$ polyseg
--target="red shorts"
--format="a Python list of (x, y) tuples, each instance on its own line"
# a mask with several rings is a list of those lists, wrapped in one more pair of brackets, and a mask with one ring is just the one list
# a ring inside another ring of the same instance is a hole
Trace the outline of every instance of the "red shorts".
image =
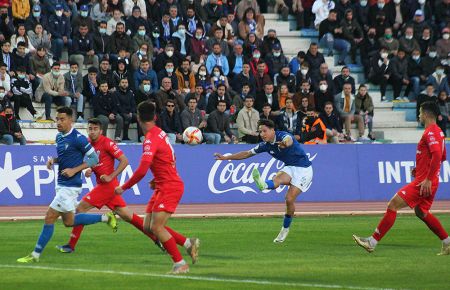
[(412, 182), (400, 189), (397, 193), (398, 197), (399, 196), (407, 203), (410, 208), (415, 208), (417, 205), (422, 211), (426, 212), (429, 211), (433, 203), (436, 192), (438, 188), (438, 183), (432, 184), (431, 189), (432, 191), (430, 195), (426, 197), (420, 195), (420, 187), (417, 182)]
[(175, 187), (156, 188), (146, 208), (146, 213), (159, 212), (163, 212), (174, 213), (183, 194), (184, 186)]
[(95, 188), (83, 197), (82, 200), (99, 209), (100, 209), (104, 206), (106, 206), (112, 210), (113, 210), (117, 207), (126, 207), (126, 203), (121, 195), (116, 195), (114, 191), (119, 184), (117, 180), (115, 180), (108, 183), (97, 184)]

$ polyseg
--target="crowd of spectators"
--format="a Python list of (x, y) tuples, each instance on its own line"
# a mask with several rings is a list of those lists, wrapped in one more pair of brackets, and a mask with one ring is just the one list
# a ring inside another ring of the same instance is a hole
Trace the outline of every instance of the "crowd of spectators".
[[(84, 122), (88, 103), (93, 115), (101, 120), (105, 134), (110, 123), (115, 124), (115, 141), (129, 140), (128, 132), (131, 124), (137, 122), (136, 105), (143, 101), (154, 102), (158, 110), (157, 122), (169, 135), (171, 143), (182, 142), (181, 133), (190, 126), (201, 128), (208, 143), (259, 142), (256, 124), (261, 117), (273, 120), (278, 129), (290, 132), (301, 142), (324, 143), (351, 139), (350, 123), (357, 123), (358, 137), (363, 137), (366, 126), (372, 140), (373, 101), (365, 84), (357, 86), (346, 60), (356, 63), (358, 51), (367, 80), (380, 86), (381, 102), (392, 100), (386, 94), (387, 84), (393, 85), (393, 100), (423, 100), (421, 90), (431, 86), (443, 112), (439, 122), (443, 127), (450, 119), (447, 98), (450, 92), (448, 73), (450, 61), (450, 43), (449, 36), (450, 0), (403, 0), (339, 1), (319, 0), (276, 0), (275, 8), (286, 21), (288, 14), (295, 15), (298, 30), (311, 27), (319, 30), (319, 40), (290, 60), (285, 55), (276, 31), (271, 27), (264, 36), (265, 19), (261, 11), (266, 11), (267, 1), (245, 0), (85, 0), (1, 0), (0, 5), (0, 105), (1, 111), (0, 136), (3, 143), (25, 142), (21, 132), (3, 132), (6, 125), (20, 121), (20, 107), (26, 107), (35, 120), (53, 121), (51, 104), (74, 106), (77, 122)], [(323, 55), (330, 56), (337, 52), (339, 56), (338, 64), (343, 66), (340, 75), (333, 78)], [(45, 103), (45, 111), (35, 110), (32, 101)], [(70, 70), (61, 74), (61, 67), (66, 65)], [(138, 138), (143, 135), (138, 127)]]

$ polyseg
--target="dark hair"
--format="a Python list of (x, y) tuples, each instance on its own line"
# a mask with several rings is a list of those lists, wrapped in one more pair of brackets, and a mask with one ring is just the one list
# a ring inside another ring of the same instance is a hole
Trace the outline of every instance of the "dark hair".
[[(103, 20), (99, 22), (99, 26), (102, 24), (106, 24), (107, 26), (107, 22)], [(114, 10), (116, 10), (115, 8)], [(119, 9), (119, 11), (120, 11), (120, 10)]]
[(92, 66), (88, 68), (88, 73), (98, 73), (98, 69), (96, 67)]
[(329, 14), (333, 13), (337, 14), (339, 12), (335, 9), (331, 9), (329, 12)]
[(241, 85), (242, 87), (247, 86), (249, 86), (250, 88), (250, 86), (249, 82), (245, 82), (245, 80)]
[(217, 106), (222, 103), (226, 104), (228, 103), (224, 100), (219, 100), (217, 104)]
[(155, 116), (156, 106), (149, 102), (145, 101), (143, 102), (142, 102), (138, 105), (137, 110), (139, 118), (142, 122), (147, 122), (154, 121)]
[(263, 108), (268, 106), (268, 107), (272, 108), (271, 105), (271, 103), (270, 105), (267, 101), (266, 103), (264, 103), (262, 107), (263, 107)]
[(71, 108), (66, 106), (61, 106), (63, 107), (58, 107), (56, 111), (61, 114), (65, 114), (70, 117), (72, 117), (73, 113), (72, 109)]
[(60, 67), (60, 63), (58, 62), (54, 62), (51, 67), (52, 68), (56, 66)]
[(26, 68), (24, 66), (20, 66), (16, 68), (16, 71), (19, 72), (19, 71), (22, 72), (26, 72)]
[(116, 24), (116, 28), (119, 26), (125, 26), (123, 22), (119, 22)]
[(324, 107), (328, 105), (332, 105), (333, 107), (333, 103), (331, 101), (327, 101), (326, 103), (325, 101)]
[(108, 86), (108, 81), (106, 80), (100, 80), (98, 85), (99, 87), (104, 84), (107, 84)]
[(78, 66), (78, 63), (74, 61), (70, 61), (69, 64), (69, 66), (76, 65)]
[(218, 88), (223, 86), (225, 89), (226, 91), (226, 87), (225, 84), (221, 83), (217, 85), (217, 90)]
[(274, 129), (275, 127), (275, 125), (273, 121), (268, 119), (260, 119), (257, 124), (259, 128), (259, 126), (265, 126), (269, 128)]
[(423, 103), (422, 103), (420, 107), (422, 111), (422, 112), (426, 113), (431, 114), (436, 118), (440, 115), (440, 111), (438, 106), (436, 102), (428, 101)]
[(91, 118), (88, 120), (88, 124), (92, 124), (100, 127), (101, 129), (102, 124), (100, 120), (96, 118)]
[(252, 95), (249, 95), (245, 96), (244, 100), (250, 99), (254, 101), (255, 100), (253, 96)]
[(21, 41), (17, 43), (17, 47), (27, 47), (27, 44), (23, 41)]

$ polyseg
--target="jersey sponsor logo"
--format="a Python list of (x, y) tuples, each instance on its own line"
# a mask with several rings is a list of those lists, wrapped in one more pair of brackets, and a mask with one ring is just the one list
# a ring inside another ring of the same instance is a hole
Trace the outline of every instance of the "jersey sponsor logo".
[(66, 142), (64, 146), (65, 148), (65, 150), (67, 150), (69, 146), (68, 142), (67, 144)]
[(145, 147), (144, 145), (144, 150), (145, 152), (149, 152), (151, 150), (151, 146), (150, 145), (146, 145)]
[[(261, 168), (261, 178), (264, 180), (270, 178), (284, 166), (284, 163), (272, 157), (267, 163), (248, 163), (244, 161), (237, 163), (239, 161), (231, 162), (226, 162), (219, 160), (215, 162), (210, 171), (208, 177), (208, 189), (214, 194), (221, 194), (232, 191), (239, 191), (245, 194), (248, 192), (257, 193), (256, 189), (246, 184), (250, 184), (254, 183), (252, 175), (252, 170), (255, 168)], [(311, 156), (311, 154), (307, 153), (309, 160), (312, 161), (317, 157), (317, 153)], [(276, 189), (277, 192), (282, 192), (285, 188), (285, 186), (281, 186)]]
[(406, 195), (406, 191), (401, 191), (400, 193), (404, 195)]
[(428, 135), (430, 136), (435, 134), (433, 132), (429, 132)]
[(432, 136), (430, 137), (429, 138), (430, 143), (431, 141), (435, 141), (436, 139)]
[(165, 208), (164, 204), (159, 204), (158, 208), (163, 209)]
[(147, 139), (144, 141), (144, 145), (149, 144), (151, 144), (151, 140)]
[(144, 152), (143, 155), (146, 156), (151, 156), (154, 154), (151, 152)]

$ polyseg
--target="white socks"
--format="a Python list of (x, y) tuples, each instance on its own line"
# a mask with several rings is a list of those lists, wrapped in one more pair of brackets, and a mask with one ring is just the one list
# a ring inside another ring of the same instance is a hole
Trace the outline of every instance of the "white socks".
[(183, 246), (185, 249), (186, 247), (186, 249), (191, 247), (192, 246), (191, 242), (189, 238), (186, 238), (186, 240)]
[(32, 257), (38, 259), (39, 259), (40, 255), (41, 254), (34, 251), (31, 253), (31, 255)]
[(184, 259), (181, 260), (181, 261), (174, 263), (175, 265), (180, 266), (187, 264), (186, 263)]
[(447, 239), (442, 240), (443, 243), (447, 245), (450, 244), (450, 237), (445, 238)]
[(101, 219), (101, 221), (105, 223), (108, 222), (108, 216), (106, 214), (102, 214)]
[(376, 246), (378, 242), (378, 241), (371, 236), (367, 239), (369, 240), (369, 244), (373, 247), (377, 247)]

